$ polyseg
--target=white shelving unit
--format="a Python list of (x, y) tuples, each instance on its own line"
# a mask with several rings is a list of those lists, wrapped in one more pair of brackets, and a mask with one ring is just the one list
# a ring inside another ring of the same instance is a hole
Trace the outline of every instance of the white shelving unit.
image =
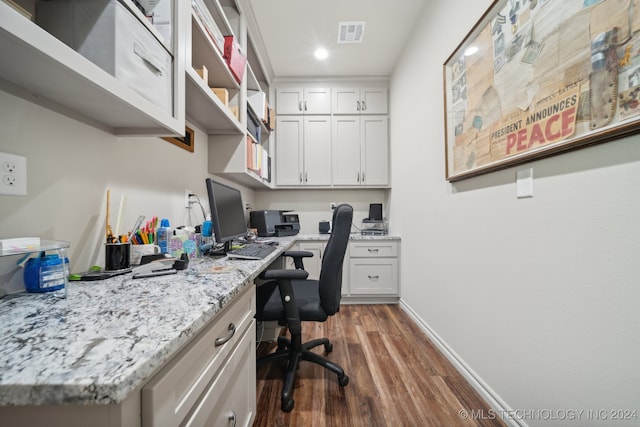
[[(185, 126), (184, 107), (184, 79), (175, 77), (184, 75), (184, 50), (180, 41), (182, 17), (187, 9), (183, 2), (177, 0), (174, 4), (173, 59), (173, 114), (163, 110), (63, 43), (5, 3), (0, 1), (0, 51), (10, 53), (10, 57), (0, 63), (0, 89), (116, 135), (183, 135)], [(158, 34), (135, 7), (132, 0), (119, 0), (138, 17), (157, 38)]]
[[(251, 63), (255, 58), (249, 55), (250, 45), (244, 17), (238, 4), (233, 0), (202, 0), (217, 27), (223, 35), (233, 35), (236, 41), (247, 58), (247, 64), (242, 80), (239, 84), (232, 75), (220, 50), (214, 43), (194, 12), (191, 22), (191, 39), (188, 43), (187, 92), (187, 117), (204, 128), (209, 137), (209, 172), (221, 175), (241, 184), (256, 188), (272, 187), (266, 176), (262, 176), (247, 164), (253, 164), (255, 156), (254, 150), (271, 155), (269, 148), (271, 130), (260, 120), (260, 147), (251, 146), (257, 142), (247, 129), (248, 114), (259, 118), (263, 115), (253, 111), (247, 101), (247, 90), (263, 91), (268, 94), (255, 73)], [(237, 120), (229, 110), (208, 88), (224, 88), (229, 92), (230, 104), (238, 109)], [(204, 81), (197, 72), (204, 65), (208, 72), (208, 81)]]

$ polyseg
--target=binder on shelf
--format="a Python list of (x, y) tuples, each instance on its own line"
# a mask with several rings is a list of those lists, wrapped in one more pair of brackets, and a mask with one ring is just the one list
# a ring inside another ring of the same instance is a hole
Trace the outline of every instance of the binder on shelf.
[(240, 51), (239, 47), (235, 41), (235, 36), (224, 36), (224, 52), (223, 56), (231, 72), (238, 83), (241, 83), (245, 70), (247, 60), (245, 55)]
[(254, 145), (252, 140), (250, 136), (246, 136), (246, 165), (247, 169), (253, 170), (254, 164), (254, 159), (253, 152), (254, 154), (253, 145)]
[(268, 114), (267, 111), (268, 107), (266, 99), (266, 95), (264, 91), (251, 90), (247, 90), (247, 101), (259, 119), (266, 123), (268, 118)]
[(260, 122), (254, 115), (254, 114), (250, 108), (247, 108), (247, 130), (259, 144), (261, 141), (261, 131)]

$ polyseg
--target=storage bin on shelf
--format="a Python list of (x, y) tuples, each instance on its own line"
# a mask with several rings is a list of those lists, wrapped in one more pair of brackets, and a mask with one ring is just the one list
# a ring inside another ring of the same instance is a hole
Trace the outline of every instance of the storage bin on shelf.
[(173, 108), (172, 89), (172, 56), (141, 21), (118, 0), (55, 0), (53, 1), (39, 1), (36, 6), (36, 23), (48, 32), (154, 104), (171, 114)]

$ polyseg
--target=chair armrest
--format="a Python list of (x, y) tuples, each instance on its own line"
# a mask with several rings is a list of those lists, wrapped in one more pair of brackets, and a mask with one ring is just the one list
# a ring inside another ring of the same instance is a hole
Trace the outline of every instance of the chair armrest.
[(266, 270), (261, 273), (258, 277), (264, 280), (276, 280), (280, 279), (291, 280), (305, 280), (308, 276), (308, 272), (304, 270), (294, 269), (274, 269), (272, 270)]
[(313, 253), (309, 251), (291, 250), (292, 251), (287, 251), (283, 252), (282, 256), (287, 256), (295, 258), (298, 257), (313, 257)]
[(295, 269), (304, 270), (303, 258), (309, 257), (313, 257), (315, 255), (309, 251), (298, 251), (292, 250), (294, 251), (286, 251), (281, 255), (291, 257), (293, 257)]

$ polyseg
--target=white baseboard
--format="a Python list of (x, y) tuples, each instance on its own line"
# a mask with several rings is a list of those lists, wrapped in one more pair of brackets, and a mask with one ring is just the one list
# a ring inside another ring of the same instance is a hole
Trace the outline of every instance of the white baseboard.
[(400, 299), (399, 304), (402, 309), (409, 315), (457, 370), (470, 384), (495, 412), (496, 415), (501, 416), (506, 424), (515, 427), (527, 427), (527, 423), (514, 417), (503, 416), (513, 413), (512, 409), (477, 375), (433, 329), (408, 306), (404, 300)]

